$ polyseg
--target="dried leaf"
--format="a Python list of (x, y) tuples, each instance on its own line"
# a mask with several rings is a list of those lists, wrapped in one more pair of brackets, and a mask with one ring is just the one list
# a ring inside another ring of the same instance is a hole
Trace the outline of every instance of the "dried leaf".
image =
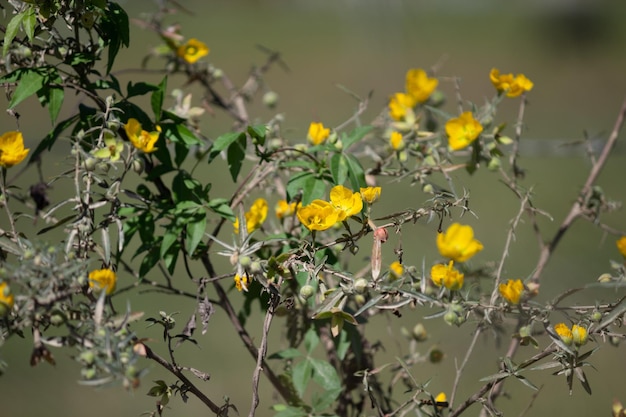
[(202, 323), (202, 336), (207, 332), (209, 320), (214, 313), (215, 309), (211, 302), (210, 302), (206, 296), (202, 301), (198, 304), (197, 309), (199, 315)]

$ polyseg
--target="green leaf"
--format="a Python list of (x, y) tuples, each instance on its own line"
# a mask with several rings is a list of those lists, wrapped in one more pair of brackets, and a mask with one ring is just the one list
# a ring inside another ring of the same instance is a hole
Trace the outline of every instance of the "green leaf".
[(41, 104), (48, 107), (49, 114), (51, 119), (51, 123), (54, 124), (57, 118), (63, 103), (64, 97), (64, 89), (60, 86), (63, 81), (55, 68), (51, 68), (42, 88), (37, 93), (39, 97)]
[(291, 406), (275, 405), (274, 408), (275, 411), (279, 411), (273, 417), (305, 417), (310, 414), (303, 408)]
[(21, 102), (41, 89), (43, 85), (45, 77), (41, 70), (42, 69), (32, 70), (29, 69), (22, 75), (16, 88), (9, 104), (9, 108), (11, 109)]
[(219, 198), (209, 200), (208, 204), (210, 209), (217, 214), (229, 221), (234, 222), (236, 218), (234, 213), (229, 204), (228, 200)]
[(268, 359), (291, 359), (302, 356), (302, 354), (298, 349), (292, 348), (287, 348), (287, 349), (277, 352), (269, 356), (268, 355)]
[(292, 378), (293, 384), (299, 396), (302, 397), (304, 392), (310, 381), (313, 375), (313, 370), (312, 359), (307, 358), (294, 366), (292, 372)]
[(336, 370), (331, 364), (324, 360), (311, 358), (310, 361), (313, 367), (313, 378), (316, 382), (327, 390), (337, 390), (341, 391), (341, 382)]
[(236, 182), (245, 158), (245, 152), (247, 140), (246, 136), (242, 134), (238, 138), (238, 139), (229, 146), (227, 152), (227, 160), (232, 179)]
[(163, 258), (177, 240), (179, 233), (172, 227), (166, 231), (166, 232), (163, 236), (161, 243), (160, 250), (160, 254)]
[(177, 142), (182, 141), (186, 146), (190, 146), (200, 144), (201, 142), (196, 136), (196, 135), (189, 130), (184, 124), (177, 124), (174, 133), (173, 138), (171, 138), (173, 142)]
[(151, 97), (151, 105), (153, 112), (155, 116), (155, 122), (158, 123), (160, 122), (163, 104), (164, 97), (166, 92), (167, 84), (167, 77), (166, 75), (158, 86), (157, 90), (154, 91)]
[(206, 228), (207, 220), (206, 215), (203, 211), (199, 216), (195, 216), (193, 221), (188, 223), (186, 227), (187, 235), (186, 239), (187, 247), (186, 249), (188, 254), (192, 255), (198, 245), (203, 239)]
[(302, 205), (307, 205), (311, 203), (314, 199), (322, 199), (324, 196), (326, 188), (326, 183), (322, 180), (319, 179), (314, 176), (310, 176), (307, 180), (304, 185), (302, 201)]
[(22, 20), (22, 26), (30, 42), (34, 39), (35, 27), (37, 23), (35, 8), (31, 7), (24, 12), (24, 16)]
[(337, 153), (332, 155), (330, 163), (330, 169), (333, 180), (336, 185), (343, 185), (347, 179), (348, 173), (348, 163), (344, 157), (342, 153)]
[(125, 98), (130, 98), (136, 96), (140, 96), (145, 95), (150, 92), (156, 91), (160, 88), (152, 84), (147, 83), (143, 82), (139, 82), (134, 84), (129, 80), (127, 87), (127, 97)]
[(11, 44), (17, 33), (27, 11), (16, 14), (12, 19), (11, 19), (7, 25), (5, 32), (3, 48), (2, 54), (4, 58), (5, 57)]
[(212, 145), (208, 161), (209, 163), (221, 152), (229, 147), (233, 143), (242, 137), (245, 138), (245, 134), (240, 132), (229, 132), (217, 138)]
[(323, 391), (325, 392), (320, 393), (314, 392), (312, 399), (312, 404), (314, 411), (320, 413), (332, 406), (335, 401), (341, 393), (343, 389), (341, 388), (330, 389)]
[(362, 187), (366, 187), (365, 176), (364, 171), (359, 161), (353, 155), (349, 154), (344, 154), (349, 167), (348, 173), (352, 189), (358, 191)]
[(157, 264), (160, 259), (159, 250), (155, 247), (148, 251), (148, 252), (142, 259), (140, 266), (139, 273), (140, 277), (144, 277), (148, 275), (149, 271)]
[(116, 57), (122, 45), (129, 47), (129, 21), (128, 16), (124, 10), (117, 4), (113, 2), (109, 2), (107, 10), (101, 20), (101, 35), (105, 43), (108, 47), (108, 57), (106, 74), (109, 74), (113, 66)]
[(62, 132), (75, 123), (79, 120), (80, 116), (79, 114), (75, 114), (69, 118), (62, 121), (55, 126), (53, 130), (46, 135), (39, 143), (37, 147), (34, 151), (30, 153), (29, 163), (36, 160), (39, 156), (45, 149), (50, 150)]
[(313, 173), (309, 172), (302, 172), (292, 176), (289, 180), (286, 188), (288, 201), (293, 201), (294, 197), (298, 195), (305, 187), (306, 182), (311, 178), (314, 180), (315, 178)]
[(314, 327), (312, 325), (306, 333), (304, 339), (305, 348), (308, 354), (310, 354), (320, 342), (320, 340), (316, 332)]
[(354, 129), (350, 134), (343, 137), (341, 139), (344, 151), (348, 149), (352, 144), (362, 139), (366, 134), (370, 132), (373, 128), (372, 126), (359, 126)]
[(247, 130), (249, 135), (254, 139), (255, 139), (255, 142), (262, 146), (263, 146), (265, 142), (266, 132), (267, 130), (266, 125), (254, 125), (252, 126), (248, 126)]

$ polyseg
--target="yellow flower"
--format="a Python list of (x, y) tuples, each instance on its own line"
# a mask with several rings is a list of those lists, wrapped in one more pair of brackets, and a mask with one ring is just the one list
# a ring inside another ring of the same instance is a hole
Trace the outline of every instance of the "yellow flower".
[(422, 103), (428, 100), (433, 91), (435, 90), (438, 85), (438, 80), (435, 78), (429, 78), (424, 70), (419, 68), (417, 69), (410, 69), (406, 75), (406, 90), (409, 95), (415, 99), (418, 103)]
[(391, 146), (393, 150), (398, 151), (402, 150), (405, 146), (405, 144), (403, 140), (402, 134), (396, 131), (391, 132), (390, 141), (390, 146)]
[(237, 290), (241, 292), (242, 290), (247, 292), (248, 291), (248, 287), (250, 284), (252, 280), (250, 278), (247, 274), (242, 275), (236, 274), (234, 277), (235, 287), (236, 285)]
[(17, 131), (9, 131), (0, 136), (0, 167), (8, 168), (20, 163), (25, 159), (28, 154), (29, 150), (24, 148), (24, 140), (21, 132)]
[(448, 264), (449, 265), (439, 264), (434, 265), (431, 269), (431, 279), (434, 284), (440, 287), (443, 286), (451, 290), (458, 290), (462, 288), (464, 281), (464, 274), (454, 268), (454, 261), (451, 260)]
[(512, 73), (506, 74), (500, 74), (499, 69), (493, 68), (490, 72), (490, 80), (499, 92), (505, 92), (507, 97), (513, 98), (520, 96), (524, 91), (529, 91), (533, 88), (534, 84), (527, 78), (523, 74), (519, 74), (514, 77)]
[(446, 407), (442, 404), (447, 404), (447, 397), (445, 393), (444, 392), (440, 392), (435, 398), (435, 402), (438, 408), (442, 408)]
[(573, 340), (573, 336), (572, 332), (569, 328), (568, 326), (563, 323), (559, 323), (554, 326), (554, 329), (561, 339), (566, 345), (570, 345), (571, 344)]
[(621, 238), (617, 240), (616, 244), (619, 251), (625, 259), (626, 257), (626, 236), (622, 236)]
[(416, 100), (411, 96), (407, 94), (403, 93), (396, 93), (390, 98), (389, 105), (389, 113), (391, 118), (398, 121), (406, 119), (408, 115), (413, 113), (413, 108), (416, 104)]
[(437, 243), (438, 249), (441, 255), (457, 262), (465, 262), (477, 253), (483, 249), (482, 243), (474, 238), (474, 232), (471, 226), (467, 225), (462, 225), (458, 223), (453, 223), (448, 228), (445, 233), (439, 233), (437, 237)]
[(353, 192), (349, 189), (341, 185), (337, 185), (330, 190), (330, 202), (335, 209), (337, 209), (339, 213), (338, 221), (342, 221), (351, 216), (360, 213), (363, 207), (363, 204), (361, 194), (357, 192)]
[(474, 119), (471, 112), (464, 112), (459, 117), (448, 120), (445, 126), (446, 132), (449, 138), (449, 145), (452, 150), (460, 150), (470, 145), (474, 141), (475, 141), (483, 130), (483, 128), (479, 122)]
[(201, 58), (209, 54), (210, 51), (206, 44), (194, 38), (188, 40), (185, 44), (180, 46), (177, 50), (177, 55), (184, 60), (190, 64), (193, 64)]
[(159, 131), (149, 132), (143, 130), (141, 125), (137, 119), (130, 118), (124, 128), (127, 135), (134, 147), (146, 153), (154, 152), (157, 148), (153, 147), (159, 138)]
[[(255, 230), (258, 229), (265, 220), (267, 216), (268, 210), (268, 205), (267, 201), (263, 198), (257, 198), (252, 205), (249, 211), (245, 213), (246, 226), (248, 233), (250, 233)], [(239, 219), (237, 218), (233, 224), (234, 228), (234, 231), (237, 235), (239, 232)]]
[(94, 270), (89, 273), (89, 286), (96, 291), (100, 291), (104, 289), (107, 295), (109, 295), (115, 291), (117, 278), (116, 274), (113, 270), (106, 268), (104, 269)]
[(504, 283), (499, 284), (499, 292), (502, 297), (508, 302), (515, 305), (519, 304), (520, 299), (522, 294), (524, 290), (524, 285), (520, 279), (514, 280), (509, 279), (506, 284)]
[(362, 199), (366, 201), (369, 205), (373, 203), (379, 199), (381, 194), (381, 187), (368, 187), (366, 188), (360, 188), (360, 192)]
[(12, 293), (10, 288), (6, 282), (0, 282), (0, 317), (6, 316), (14, 306), (14, 297)]
[(95, 150), (91, 152), (95, 157), (102, 159), (110, 159), (111, 161), (115, 161), (119, 160), (124, 148), (124, 142), (116, 137), (108, 137), (104, 139), (105, 147)]
[(292, 215), (297, 211), (297, 209), (301, 207), (301, 202), (296, 203), (296, 202), (289, 203), (285, 200), (279, 200), (275, 207), (275, 213), (279, 220)]
[(297, 216), (301, 223), (310, 230), (325, 230), (330, 228), (338, 221), (339, 211), (328, 202), (323, 200), (313, 200), (309, 205), (301, 207), (297, 211)]
[(394, 261), (390, 266), (390, 277), (394, 280), (399, 278), (403, 275), (404, 269), (403, 265), (398, 261)]
[(324, 142), (328, 138), (330, 134), (330, 128), (325, 128), (323, 124), (321, 123), (312, 122), (309, 127), (308, 132), (308, 140), (314, 145), (318, 145)]
[(588, 334), (587, 329), (581, 326), (575, 325), (573, 325), (571, 330), (573, 341), (576, 346), (581, 346), (585, 344), (587, 342), (588, 338)]

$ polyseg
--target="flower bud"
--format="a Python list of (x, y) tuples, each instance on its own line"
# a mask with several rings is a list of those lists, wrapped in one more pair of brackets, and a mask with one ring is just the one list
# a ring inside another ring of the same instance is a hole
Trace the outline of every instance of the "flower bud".
[(267, 91), (263, 96), (262, 101), (264, 105), (271, 109), (275, 108), (278, 102), (279, 98), (278, 94), (276, 92), (272, 91)]
[(369, 283), (366, 279), (362, 278), (358, 278), (354, 283), (354, 289), (356, 293), (360, 294), (364, 294), (367, 290)]
[(425, 341), (428, 337), (427, 331), (422, 323), (417, 323), (414, 327), (412, 331), (412, 335), (415, 340), (420, 342)]
[(315, 294), (315, 290), (313, 286), (307, 284), (301, 287), (299, 293), (302, 298), (306, 300), (313, 296)]
[(134, 159), (132, 162), (132, 168), (134, 172), (138, 174), (142, 174), (144, 170), (144, 163), (142, 159)]
[(591, 315), (591, 320), (595, 322), (600, 322), (603, 316), (603, 315), (600, 311), (596, 310), (594, 310)]
[(457, 323), (458, 315), (453, 311), (449, 310), (445, 313), (444, 317), (444, 321), (449, 325), (454, 325)]
[(522, 326), (519, 330), (519, 336), (523, 338), (530, 337), (532, 332), (530, 326)]
[(572, 325), (572, 335), (573, 341), (576, 346), (581, 346), (585, 344), (587, 342), (588, 338), (588, 334), (587, 329), (581, 326), (576, 325)]

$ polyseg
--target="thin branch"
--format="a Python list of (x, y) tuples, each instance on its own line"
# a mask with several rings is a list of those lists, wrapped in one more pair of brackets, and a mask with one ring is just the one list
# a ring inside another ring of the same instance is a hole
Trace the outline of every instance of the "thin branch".
[(268, 337), (271, 324), (275, 311), (278, 299), (270, 293), (271, 298), (269, 304), (264, 320), (262, 338), (258, 352), (256, 366), (252, 378), (252, 405), (249, 413), (249, 417), (254, 417), (255, 413), (260, 401), (258, 390), (260, 375), (262, 371), (267, 351)]
[(593, 166), (576, 202), (573, 205), (556, 233), (549, 243), (541, 248), (540, 257), (531, 280), (538, 288), (541, 275), (550, 259), (552, 254), (560, 242), (561, 239), (577, 218), (584, 214), (584, 206), (594, 184), (607, 161), (611, 151), (616, 143), (619, 133), (623, 125), (626, 114), (626, 99), (625, 99), (620, 110), (613, 129), (597, 161)]
[(464, 369), (467, 364), (476, 344), (478, 338), (482, 332), (482, 327), (480, 323), (475, 331), (472, 339), (466, 353), (462, 363), (457, 369), (455, 379), (452, 390), (449, 403), (451, 408), (455, 398), (458, 386)]
[(221, 411), (221, 408), (211, 400), (190, 381), (182, 372), (179, 368), (173, 365), (156, 353), (146, 345), (142, 343), (145, 350), (145, 354), (146, 358), (153, 360), (159, 364), (182, 381), (189, 390), (192, 393), (207, 406), (209, 407), (214, 414), (219, 415)]

